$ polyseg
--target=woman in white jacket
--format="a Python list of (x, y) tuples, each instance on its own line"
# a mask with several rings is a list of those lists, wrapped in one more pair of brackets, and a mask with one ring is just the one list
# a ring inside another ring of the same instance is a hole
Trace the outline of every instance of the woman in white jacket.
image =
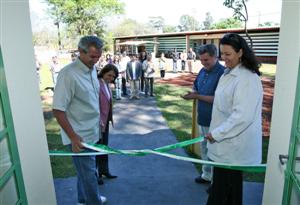
[[(221, 54), (227, 68), (219, 81), (216, 91), (213, 105), (212, 118), (210, 126), (210, 133), (205, 136), (210, 143), (208, 143), (208, 156), (211, 161), (235, 164), (252, 165), (261, 163), (262, 149), (262, 122), (261, 117), (263, 93), (259, 70), (260, 64), (256, 59), (254, 53), (249, 47), (246, 41), (240, 35), (231, 33), (225, 35), (220, 42)], [(242, 171), (219, 168), (215, 167), (213, 173), (213, 182), (207, 203), (209, 205), (213, 204), (218, 205), (226, 204), (235, 205), (242, 204), (243, 182)]]

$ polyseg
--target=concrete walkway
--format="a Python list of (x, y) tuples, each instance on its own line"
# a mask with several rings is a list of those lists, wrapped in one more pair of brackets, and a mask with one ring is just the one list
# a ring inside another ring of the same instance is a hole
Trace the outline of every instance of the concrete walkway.
[[(151, 155), (140, 157), (135, 157), (115, 155), (110, 155), (109, 160), (111, 174), (118, 175), (118, 179), (104, 179), (104, 185), (100, 185), (101, 194), (107, 197), (108, 200), (107, 205), (176, 205), (199, 205), (206, 204), (207, 198), (206, 190), (209, 185), (202, 185), (194, 183), (194, 178), (199, 175), (196, 169), (192, 163), (167, 158), (159, 156)], [(178, 142), (174, 135), (167, 126), (166, 123), (156, 105), (155, 99), (141, 97), (141, 100), (135, 100), (131, 101), (126, 98), (116, 102), (114, 108), (114, 117), (115, 127), (111, 129), (109, 146), (119, 149), (135, 149), (154, 148)], [(55, 186), (58, 205), (73, 205), (77, 203), (76, 186), (76, 177), (62, 179), (55, 179)], [(261, 204), (263, 185), (258, 183), (244, 183), (244, 204), (249, 205), (257, 205)], [(172, 152), (181, 155), (186, 156), (185, 152), (181, 148)]]

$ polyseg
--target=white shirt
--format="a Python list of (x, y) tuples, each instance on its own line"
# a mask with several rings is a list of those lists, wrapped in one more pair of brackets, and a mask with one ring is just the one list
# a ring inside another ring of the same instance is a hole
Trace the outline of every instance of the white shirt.
[(216, 142), (207, 144), (208, 150), (208, 156), (212, 161), (238, 164), (257, 164), (261, 163), (262, 149), (262, 124), (261, 117), (262, 107), (263, 91), (261, 81), (258, 75), (252, 72), (240, 65), (239, 65), (227, 74), (223, 74), (219, 81), (215, 94), (212, 115), (212, 120), (210, 126), (210, 131)]
[[(74, 131), (82, 138), (84, 142), (91, 143), (96, 143), (99, 139), (100, 128), (99, 123), (100, 119), (99, 96), (99, 88), (100, 88), (96, 73), (96, 69), (91, 70), (78, 59), (73, 62), (62, 69), (59, 73), (53, 99), (53, 108), (65, 112), (68, 120), (70, 123)], [(62, 140), (64, 145), (71, 143), (69, 138), (62, 128), (61, 133)]]
[(147, 61), (146, 59), (143, 63), (144, 77), (147, 78), (153, 78), (155, 73), (154, 68), (154, 63), (151, 61)]
[(132, 70), (133, 78), (132, 80), (136, 80), (136, 62), (134, 61), (135, 62), (131, 62), (132, 66)]
[(120, 68), (119, 72), (125, 72), (127, 67), (127, 64), (130, 60), (131, 59), (127, 56), (123, 57), (122, 56), (120, 62), (119, 65), (120, 63)]

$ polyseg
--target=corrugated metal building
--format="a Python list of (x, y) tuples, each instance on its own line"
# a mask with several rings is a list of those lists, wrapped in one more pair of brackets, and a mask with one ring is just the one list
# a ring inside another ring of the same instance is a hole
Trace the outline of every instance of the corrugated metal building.
[[(170, 33), (128, 36), (118, 37), (114, 38), (114, 46), (115, 52), (120, 52), (127, 51), (129, 54), (136, 50), (140, 51), (141, 50), (146, 49), (147, 52), (153, 52), (157, 54), (163, 52), (167, 55), (176, 48), (178, 53), (184, 50), (188, 50), (191, 46), (195, 52), (199, 46), (210, 43), (215, 44), (219, 49), (219, 41), (225, 33), (237, 33), (241, 35), (249, 42), (249, 41), (245, 34), (244, 29), (240, 29), (229, 29), (211, 30), (188, 32), (182, 32)], [(253, 48), (256, 55), (262, 62), (269, 63), (276, 63), (278, 51), (279, 37), (279, 27), (259, 27), (257, 28), (248, 29), (248, 32), (252, 39), (253, 43)], [(141, 46), (137, 49), (132, 46), (117, 45), (120, 43), (133, 40), (136, 41), (138, 40), (158, 42), (160, 44), (146, 44)]]

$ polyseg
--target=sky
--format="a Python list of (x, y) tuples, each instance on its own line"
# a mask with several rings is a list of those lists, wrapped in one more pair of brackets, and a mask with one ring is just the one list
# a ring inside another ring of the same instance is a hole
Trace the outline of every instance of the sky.
[[(178, 24), (180, 16), (186, 14), (193, 16), (201, 23), (205, 20), (205, 14), (209, 11), (215, 23), (216, 22), (223, 18), (228, 18), (232, 16), (233, 10), (223, 6), (224, 0), (153, 0), (119, 0), (125, 3), (125, 15), (118, 17), (121, 19), (125, 17), (137, 20), (139, 22), (146, 23), (149, 21), (149, 17), (154, 16), (162, 16), (165, 20), (166, 24), (174, 26)], [(271, 21), (271, 22), (280, 23), (281, 13), (281, 8), (282, 0), (248, 0), (247, 5), (249, 16), (248, 27), (256, 27), (260, 23)], [(45, 25), (51, 21), (47, 16), (46, 13), (47, 4), (42, 0), (29, 0), (33, 18), (33, 23), (38, 29), (38, 25)]]

